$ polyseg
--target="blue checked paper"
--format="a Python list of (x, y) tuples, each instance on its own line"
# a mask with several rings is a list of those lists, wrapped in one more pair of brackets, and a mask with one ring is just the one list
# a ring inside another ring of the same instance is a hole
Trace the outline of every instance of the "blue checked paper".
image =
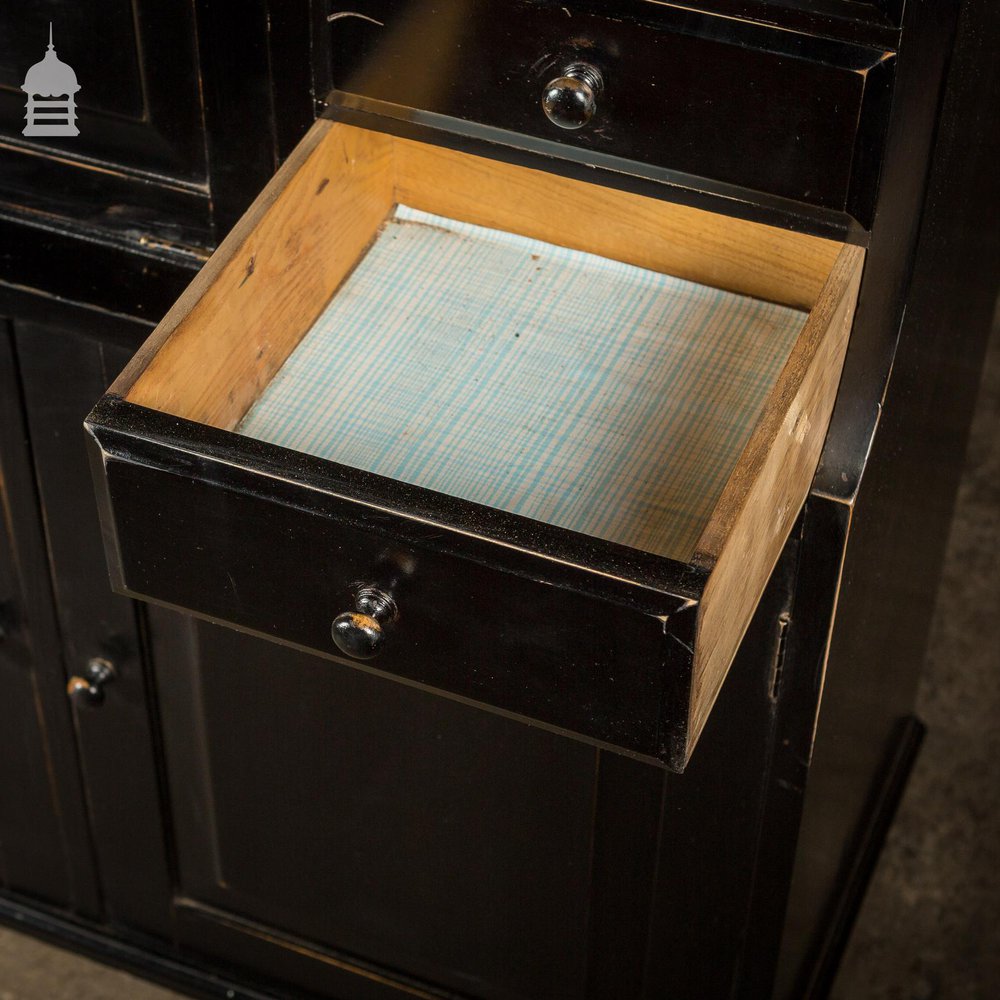
[(292, 449), (686, 562), (754, 426), (755, 419), (806, 318), (804, 313), (592, 255), (398, 206), (376, 241), (246, 416), (239, 432)]

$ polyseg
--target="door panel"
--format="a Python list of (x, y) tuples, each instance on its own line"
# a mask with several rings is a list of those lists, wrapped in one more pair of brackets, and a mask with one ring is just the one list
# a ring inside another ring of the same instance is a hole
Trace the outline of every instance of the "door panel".
[(482, 996), (580, 996), (583, 990), (597, 752), (583, 745), (404, 686), (157, 608), (149, 609), (179, 858), (181, 892), (191, 899), (456, 989)]
[[(45, 55), (50, 22), (57, 58), (73, 68), (81, 89), (76, 96), (80, 136), (32, 138), (29, 143), (55, 149), (59, 155), (88, 155), (126, 167), (168, 175), (179, 180), (204, 183), (207, 176), (193, 4), (161, 0), (104, 0), (98, 3), (68, 3), (63, 0), (35, 0), (30, 4), (6, 5), (0, 15), (0, 132), (21, 142), (26, 96), (21, 87), (28, 69)], [(169, 51), (169, 60), (155, 57)]]
[(9, 323), (0, 319), (0, 886), (93, 916), (99, 907), (71, 720), (64, 693), (65, 679), (57, 638), (41, 528)]
[(51, 902), (67, 902), (70, 890), (55, 785), (50, 776), (44, 722), (38, 704), (31, 646), (23, 616), (23, 599), (10, 530), (10, 513), (0, 453), (0, 617), (0, 808), (0, 885), (31, 894)]
[(166, 858), (157, 771), (142, 654), (142, 639), (133, 602), (111, 593), (81, 424), (93, 398), (127, 361), (130, 352), (64, 330), (28, 323), (15, 323), (15, 339), (46, 534), (66, 674), (81, 674), (90, 658), (101, 657), (113, 663), (117, 676), (107, 687), (105, 701), (100, 706), (78, 705), (73, 708), (82, 766), (88, 790), (94, 844), (103, 892), (106, 918), (166, 936), (170, 933), (169, 913), (171, 890)]

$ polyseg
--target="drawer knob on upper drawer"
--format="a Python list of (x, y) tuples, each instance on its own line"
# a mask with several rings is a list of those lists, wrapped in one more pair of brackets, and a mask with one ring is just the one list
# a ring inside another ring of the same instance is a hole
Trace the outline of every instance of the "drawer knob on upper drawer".
[(560, 77), (553, 79), (546, 85), (542, 100), (542, 106), (545, 114), (552, 123), (561, 128), (571, 130), (582, 128), (593, 118), (597, 108), (597, 99), (603, 90), (603, 79), (599, 69), (587, 63), (577, 62), (567, 66)]
[(333, 639), (339, 650), (347, 655), (357, 659), (370, 659), (378, 655), (385, 646), (386, 632), (398, 617), (398, 610), (392, 597), (387, 593), (373, 586), (364, 586), (357, 591), (355, 610), (342, 613), (334, 619), (331, 629)]

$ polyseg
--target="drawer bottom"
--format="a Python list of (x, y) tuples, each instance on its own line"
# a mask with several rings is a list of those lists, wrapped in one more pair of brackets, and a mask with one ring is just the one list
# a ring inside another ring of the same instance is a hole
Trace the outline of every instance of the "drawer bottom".
[(238, 427), (242, 433), (301, 452), (684, 562), (688, 562), (807, 316), (804, 312), (545, 242), (398, 206), (371, 247)]

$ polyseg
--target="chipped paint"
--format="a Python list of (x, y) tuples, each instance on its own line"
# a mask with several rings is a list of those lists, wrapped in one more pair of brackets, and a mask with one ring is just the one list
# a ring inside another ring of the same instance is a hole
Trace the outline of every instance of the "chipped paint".
[(345, 18), (358, 18), (381, 27), (383, 27), (385, 23), (374, 18), (359, 12), (349, 11), (341, 12), (333, 13), (327, 16), (327, 21), (330, 22)]
[(147, 234), (143, 234), (138, 237), (138, 244), (145, 249), (156, 250), (163, 250), (191, 257), (201, 262), (207, 261), (212, 254), (203, 248), (151, 236)]

